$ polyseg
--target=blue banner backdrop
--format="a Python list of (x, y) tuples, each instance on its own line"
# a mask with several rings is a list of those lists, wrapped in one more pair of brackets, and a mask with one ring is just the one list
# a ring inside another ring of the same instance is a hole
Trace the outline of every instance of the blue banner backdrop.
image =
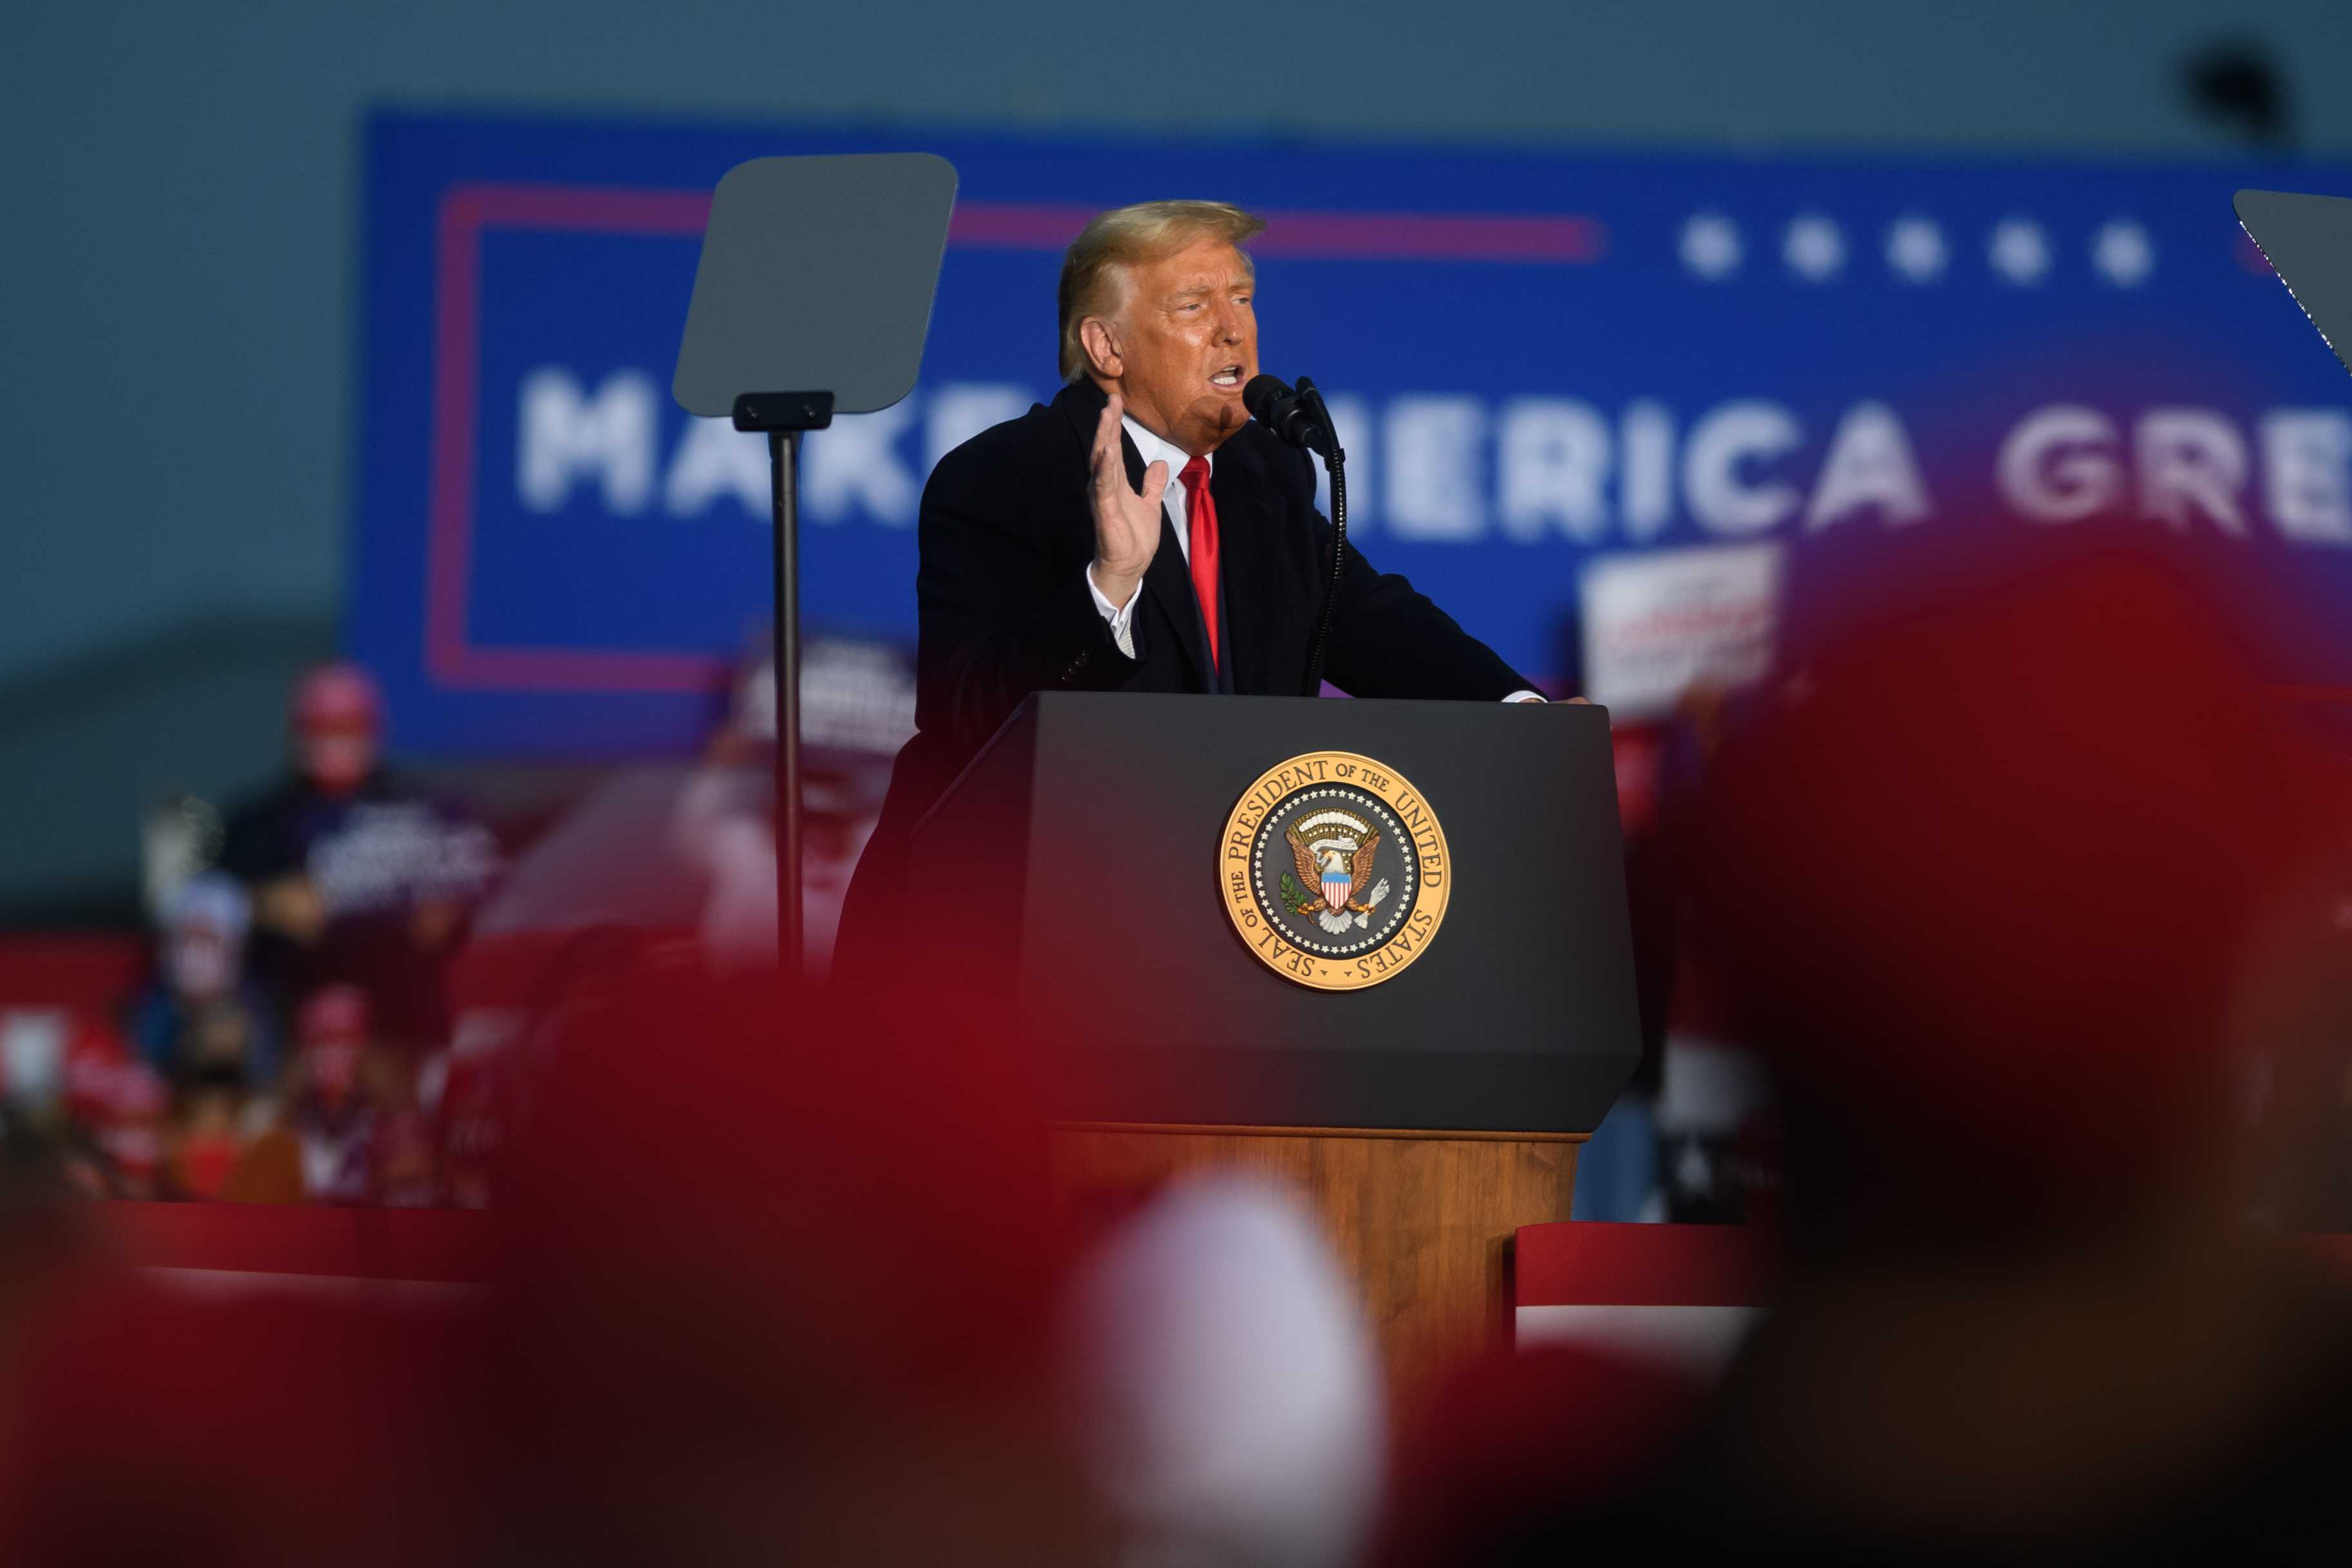
[(1890, 528), (2140, 527), (2180, 531), (2259, 564), (2302, 636), (2285, 681), (2352, 688), (2352, 389), (2231, 216), (2230, 193), (2247, 184), (2352, 192), (2343, 170), (1547, 155), (1166, 141), (979, 139), (905, 132), (486, 121), (383, 114), (368, 135), (364, 449), (345, 640), (384, 679), (397, 744), (415, 754), (631, 756), (691, 747), (768, 616), (767, 466), (761, 439), (681, 414), (667, 392), (710, 187), (734, 163), (760, 154), (924, 149), (951, 159), (962, 182), (919, 389), (904, 404), (810, 438), (803, 485), (804, 602), (812, 628), (910, 638), (918, 496), (939, 453), (1055, 390), (1054, 287), (1061, 247), (1092, 211), (1160, 195), (1214, 195), (1264, 212), (1258, 306), (1266, 368), (1311, 374), (1330, 393), (1350, 456), (1352, 527), (1376, 565), (1404, 573), (1519, 667), (1644, 700), (1642, 636), (1713, 606), (1732, 641), (1769, 639), (1773, 601), (1825, 571), (1843, 542)]

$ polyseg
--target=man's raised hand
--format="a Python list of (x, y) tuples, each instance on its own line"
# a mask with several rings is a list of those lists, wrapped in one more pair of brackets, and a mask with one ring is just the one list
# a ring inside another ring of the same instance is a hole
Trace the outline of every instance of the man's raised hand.
[(1098, 422), (1091, 455), (1091, 507), (1097, 539), (1096, 557), (1089, 570), (1095, 587), (1113, 606), (1124, 606), (1131, 598), (1158, 546), (1162, 530), (1162, 498), (1171, 475), (1166, 462), (1155, 461), (1148, 467), (1140, 494), (1129, 486), (1125, 469), (1122, 437), (1123, 400), (1114, 392)]

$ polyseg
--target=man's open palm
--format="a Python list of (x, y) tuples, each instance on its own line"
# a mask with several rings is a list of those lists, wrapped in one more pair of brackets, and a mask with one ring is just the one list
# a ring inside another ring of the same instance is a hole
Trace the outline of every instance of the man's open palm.
[(1162, 498), (1171, 475), (1166, 462), (1155, 461), (1147, 468), (1140, 494), (1129, 485), (1125, 468), (1122, 436), (1123, 400), (1113, 393), (1098, 422), (1091, 455), (1091, 506), (1097, 538), (1095, 561), (1091, 568), (1095, 586), (1113, 605), (1124, 605), (1132, 596), (1159, 544), (1162, 530)]

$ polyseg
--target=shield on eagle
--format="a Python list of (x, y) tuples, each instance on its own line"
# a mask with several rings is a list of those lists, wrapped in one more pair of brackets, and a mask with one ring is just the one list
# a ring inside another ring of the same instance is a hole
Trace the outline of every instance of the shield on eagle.
[[(1367, 913), (1370, 905), (1362, 901), (1370, 884), (1379, 838), (1368, 821), (1347, 811), (1328, 810), (1309, 815), (1286, 830), (1301, 888), (1307, 891), (1306, 900), (1293, 912), (1304, 915), (1317, 910), (1316, 894), (1321, 899), (1320, 917), (1328, 929), (1337, 929), (1331, 922)], [(1385, 884), (1372, 895), (1376, 903)]]

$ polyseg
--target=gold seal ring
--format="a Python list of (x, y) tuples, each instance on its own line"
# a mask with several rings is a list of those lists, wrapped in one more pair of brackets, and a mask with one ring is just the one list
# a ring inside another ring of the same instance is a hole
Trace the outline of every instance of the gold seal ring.
[(1389, 981), (1422, 957), (1443, 922), (1453, 880), (1450, 856), (1435, 811), (1413, 785), (1387, 763), (1349, 752), (1305, 752), (1271, 767), (1243, 793), (1229, 817), (1219, 847), (1219, 887), (1224, 908), (1244, 944), (1279, 975), (1317, 990), (1352, 991)]

